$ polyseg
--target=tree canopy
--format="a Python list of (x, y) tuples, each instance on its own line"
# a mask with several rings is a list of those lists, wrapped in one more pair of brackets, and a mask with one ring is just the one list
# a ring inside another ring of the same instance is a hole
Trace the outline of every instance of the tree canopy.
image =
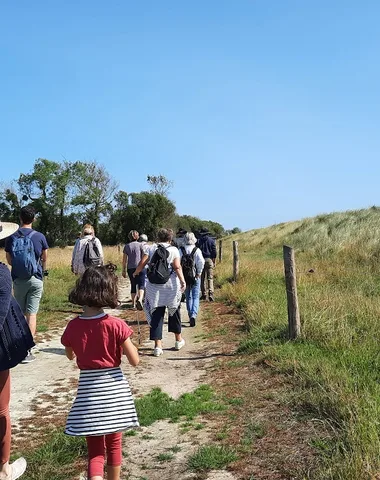
[[(222, 225), (210, 220), (202, 220), (194, 216), (177, 214), (174, 202), (167, 196), (174, 183), (162, 175), (148, 175), (147, 180), (150, 190), (129, 193), (118, 189), (118, 184), (107, 171), (105, 167), (94, 161), (88, 162), (79, 161), (73, 162), (66, 161), (58, 162), (38, 157), (30, 173), (21, 173), (18, 179), (11, 183), (0, 187), (0, 218), (4, 221), (18, 222), (21, 207), (30, 203), (36, 210), (37, 216), (35, 227), (46, 235), (50, 246), (64, 246), (74, 242), (84, 223), (90, 223), (94, 226), (96, 234), (104, 244), (114, 244), (126, 242), (129, 230), (137, 230), (153, 240), (158, 229), (164, 226), (176, 230), (181, 227), (188, 231), (198, 232), (202, 227), (208, 229), (214, 237), (221, 237), (226, 233)], [(240, 231), (236, 226), (235, 231)]]

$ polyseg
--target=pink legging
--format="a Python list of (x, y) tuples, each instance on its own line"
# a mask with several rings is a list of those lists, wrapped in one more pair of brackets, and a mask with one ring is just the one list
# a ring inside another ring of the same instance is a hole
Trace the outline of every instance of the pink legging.
[(9, 370), (0, 371), (0, 463), (3, 464), (9, 461), (10, 455), (11, 433), (11, 424), (9, 410), (11, 381), (10, 380)]
[(122, 432), (115, 433), (101, 436), (90, 436), (86, 437), (88, 452), (88, 478), (95, 476), (103, 476), (104, 474), (105, 453), (107, 456), (107, 466), (120, 466), (122, 461)]

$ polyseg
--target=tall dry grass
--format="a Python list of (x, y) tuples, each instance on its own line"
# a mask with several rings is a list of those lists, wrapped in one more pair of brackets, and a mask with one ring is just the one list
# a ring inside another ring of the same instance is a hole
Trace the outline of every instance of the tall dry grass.
[[(377, 226), (380, 222), (380, 209), (371, 209), (320, 216), (302, 221), (279, 225), (234, 236), (239, 242), (241, 273), (239, 282), (235, 285), (230, 282), (232, 271), (232, 239), (224, 239), (225, 256), (217, 273), (223, 299), (238, 306), (246, 318), (248, 336), (240, 347), (240, 351), (269, 358), (277, 365), (277, 369), (293, 376), (295, 388), (292, 399), (302, 411), (323, 422), (330, 434), (316, 443), (321, 449), (322, 468), (310, 478), (349, 480), (373, 479), (380, 470), (380, 351), (380, 240), (377, 234)], [(287, 341), (287, 314), (281, 246), (285, 243), (295, 246), (302, 329), (302, 337), (296, 342)]]

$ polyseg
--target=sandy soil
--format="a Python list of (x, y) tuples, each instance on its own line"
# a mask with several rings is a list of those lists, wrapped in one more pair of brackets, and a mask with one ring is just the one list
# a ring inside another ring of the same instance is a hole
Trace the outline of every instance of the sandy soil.
[[(76, 364), (67, 360), (60, 342), (61, 331), (56, 331), (39, 344), (36, 352), (37, 360), (30, 364), (17, 366), (12, 372), (11, 416), (14, 427), (14, 436), (22, 435), (22, 425), (36, 425), (37, 415), (47, 415), (47, 419), (53, 426), (55, 415), (61, 416), (66, 414), (74, 396), (78, 372)], [(136, 397), (143, 396), (156, 386), (175, 398), (186, 392), (191, 392), (201, 384), (207, 382), (207, 369), (211, 366), (215, 352), (209, 352), (210, 344), (206, 345), (194, 338), (201, 332), (201, 322), (194, 328), (189, 328), (187, 314), (183, 309), (183, 335), (186, 341), (185, 347), (178, 352), (174, 350), (174, 335), (168, 333), (166, 328), (164, 335), (164, 356), (153, 358), (152, 341), (143, 342), (139, 347), (141, 361), (137, 368), (132, 368), (124, 361), (123, 368)], [(159, 421), (149, 427), (142, 428), (138, 435), (131, 437), (125, 436), (123, 478), (134, 480), (163, 480), (197, 478), (195, 474), (188, 472), (186, 466), (187, 457), (210, 438), (210, 430), (205, 421), (206, 427), (201, 430), (194, 430), (184, 433), (180, 424), (167, 421)], [(120, 292), (121, 308), (108, 312), (117, 316), (122, 316), (124, 305), (129, 299), (129, 283), (121, 279)], [(232, 480), (236, 478), (227, 472), (211, 472), (207, 478), (211, 480)], [(161, 453), (167, 453), (172, 446), (178, 450), (171, 461), (161, 462), (156, 457)], [(143, 314), (139, 313), (141, 323), (144, 323)], [(135, 343), (137, 343), (137, 329), (135, 325)], [(78, 478), (87, 478), (78, 472)]]

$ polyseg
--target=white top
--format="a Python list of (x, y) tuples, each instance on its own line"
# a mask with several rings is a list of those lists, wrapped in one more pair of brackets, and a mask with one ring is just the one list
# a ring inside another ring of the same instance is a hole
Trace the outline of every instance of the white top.
[[(86, 269), (86, 268), (83, 262), (84, 249), (88, 241), (92, 239), (94, 235), (86, 235), (82, 238), (77, 240), (75, 244), (72, 256), (72, 265), (73, 273), (81, 275)], [(99, 239), (95, 237), (95, 243), (99, 251), (102, 261), (104, 257), (101, 243)]]
[[(194, 245), (183, 245), (187, 254), (189, 254), (194, 250), (192, 249), (196, 248), (196, 251), (194, 255), (194, 262), (195, 266), (196, 274), (200, 276), (203, 270), (205, 262), (205, 260), (202, 253), (200, 249)], [(180, 258), (182, 258), (182, 250), (180, 249), (179, 248)]]
[(143, 246), (144, 250), (144, 254), (149, 255), (149, 263), (152, 258), (154, 253), (157, 249), (159, 244), (166, 248), (168, 250), (169, 254), (167, 259), (170, 266), (176, 258), (180, 258), (180, 254), (178, 249), (170, 244), (171, 243), (160, 243), (158, 244), (153, 244), (152, 246), (146, 245)]

